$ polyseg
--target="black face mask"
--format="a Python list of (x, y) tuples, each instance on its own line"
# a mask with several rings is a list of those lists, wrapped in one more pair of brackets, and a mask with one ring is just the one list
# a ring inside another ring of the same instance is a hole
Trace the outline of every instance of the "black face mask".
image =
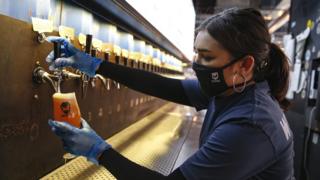
[(209, 67), (193, 62), (192, 68), (195, 72), (200, 84), (202, 90), (207, 96), (211, 97), (216, 96), (222, 93), (228, 89), (233, 87), (234, 86), (229, 87), (226, 83), (224, 78), (223, 71), (226, 68), (232, 65), (238, 61), (242, 59), (243, 58), (239, 58), (239, 59), (234, 60), (227, 64), (222, 67), (216, 68)]

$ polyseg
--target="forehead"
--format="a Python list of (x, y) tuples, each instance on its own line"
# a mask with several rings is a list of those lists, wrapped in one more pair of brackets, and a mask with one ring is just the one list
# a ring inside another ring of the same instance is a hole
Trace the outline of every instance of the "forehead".
[(215, 50), (222, 49), (222, 48), (218, 41), (217, 41), (209, 34), (207, 30), (199, 31), (196, 37), (194, 45), (195, 49), (200, 49)]

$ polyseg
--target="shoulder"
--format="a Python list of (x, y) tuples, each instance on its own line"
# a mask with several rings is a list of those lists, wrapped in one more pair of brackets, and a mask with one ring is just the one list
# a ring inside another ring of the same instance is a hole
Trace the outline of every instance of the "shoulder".
[(292, 143), (293, 139), (291, 131), (285, 115), (279, 104), (275, 98), (271, 96), (270, 89), (268, 83), (265, 81), (255, 85), (251, 93), (252, 97), (252, 101), (250, 102), (248, 106), (251, 106), (250, 119), (249, 123), (253, 124), (255, 127), (259, 128), (267, 135), (271, 142), (276, 153), (280, 153), (285, 149)]
[(240, 122), (244, 123), (249, 124), (254, 127), (260, 129), (270, 140), (273, 145), (275, 152), (280, 152), (287, 147), (292, 141), (292, 133), (289, 126), (285, 115), (280, 107), (278, 103), (270, 94), (270, 89), (267, 82), (258, 83), (242, 96), (240, 100), (225, 113), (223, 123), (230, 123), (242, 121)]
[(293, 140), (293, 136), (285, 115), (279, 104), (275, 98), (270, 95), (270, 90), (267, 82), (263, 82), (265, 83), (258, 84), (257, 89), (255, 92), (255, 101), (254, 105), (255, 107), (253, 113), (252, 119), (254, 123), (264, 131), (270, 139), (273, 145), (274, 145), (275, 151), (279, 153), (285, 149), (291, 144)]

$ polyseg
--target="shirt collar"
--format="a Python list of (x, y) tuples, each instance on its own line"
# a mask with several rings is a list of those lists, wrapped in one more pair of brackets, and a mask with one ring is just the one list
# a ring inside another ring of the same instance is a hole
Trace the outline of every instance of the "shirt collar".
[[(250, 93), (249, 92), (254, 90), (259, 91), (266, 94), (270, 92), (270, 89), (267, 81), (261, 81), (263, 82), (258, 82), (249, 86), (247, 86), (243, 92), (239, 93), (235, 93), (229, 96), (223, 97), (213, 97), (213, 101), (215, 105), (215, 111), (219, 111), (225, 108), (226, 107), (231, 105), (239, 101), (243, 98), (245, 98), (246, 94)], [(249, 98), (254, 98), (250, 96)]]

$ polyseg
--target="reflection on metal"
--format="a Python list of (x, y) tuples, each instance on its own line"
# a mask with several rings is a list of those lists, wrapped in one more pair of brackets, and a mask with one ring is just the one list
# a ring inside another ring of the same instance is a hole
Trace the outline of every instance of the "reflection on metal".
[(79, 79), (81, 78), (81, 75), (65, 70), (62, 70), (62, 76), (63, 80), (66, 80)]
[(82, 73), (81, 77), (82, 83), (82, 98), (85, 98), (88, 90), (88, 84), (90, 80), (90, 77), (87, 75), (83, 73)]
[[(137, 163), (166, 175), (172, 171), (176, 160), (191, 126), (192, 118), (189, 113), (194, 114), (194, 110), (184, 106), (178, 106), (171, 103), (165, 106), (115, 135), (107, 140), (116, 150), (129, 159)], [(83, 157), (79, 157), (63, 166), (60, 167), (54, 171), (42, 178), (42, 180), (53, 179), (115, 179), (110, 172), (103, 167), (95, 165), (89, 162)]]
[(62, 81), (76, 79), (80, 79), (81, 77), (81, 75), (70, 72), (66, 70), (62, 70), (60, 75), (60, 72), (54, 72), (54, 74), (51, 74), (45, 71), (44, 68), (43, 69), (37, 61), (35, 69), (33, 70), (33, 74), (32, 74), (34, 82), (41, 84), (46, 82), (49, 83), (56, 93), (57, 92), (58, 92), (60, 88), (58, 87), (60, 86), (59, 84), (61, 83), (59, 78), (61, 77), (63, 79), (61, 79)]
[[(92, 82), (96, 83), (95, 82), (95, 80), (98, 79), (101, 81), (105, 89), (110, 90), (110, 88), (109, 81), (101, 75), (100, 74), (96, 74), (92, 80)], [(93, 87), (95, 86), (94, 84)]]
[(46, 82), (49, 83), (56, 93), (57, 91), (58, 93), (58, 77), (54, 75), (50, 74), (43, 69), (43, 68), (39, 66), (35, 68), (33, 72), (33, 78), (34, 82), (38, 83), (39, 84)]

